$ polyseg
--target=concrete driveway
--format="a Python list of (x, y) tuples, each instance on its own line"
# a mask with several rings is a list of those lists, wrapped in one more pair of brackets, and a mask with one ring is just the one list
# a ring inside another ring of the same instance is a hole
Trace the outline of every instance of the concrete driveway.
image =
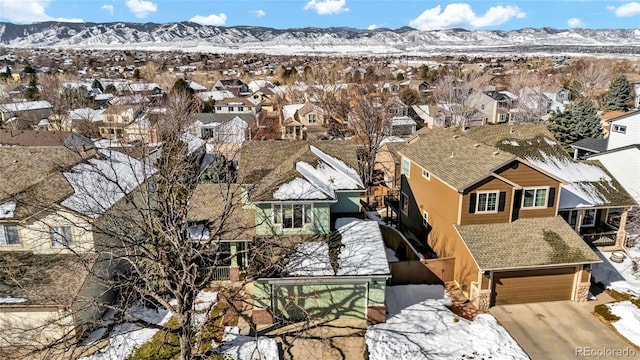
[[(607, 349), (612, 350), (625, 350), (635, 355), (627, 358), (637, 358), (640, 354), (640, 350), (636, 350), (615, 332), (602, 323), (591, 313), (595, 305), (603, 302), (601, 300), (582, 303), (566, 301), (511, 305), (494, 306), (490, 311), (519, 344), (532, 360), (543, 359), (573, 359), (594, 357), (592, 351)], [(609, 357), (600, 355), (597, 359), (622, 358), (613, 356)], [(585, 356), (588, 352), (593, 355)], [(607, 296), (605, 293), (599, 296)]]

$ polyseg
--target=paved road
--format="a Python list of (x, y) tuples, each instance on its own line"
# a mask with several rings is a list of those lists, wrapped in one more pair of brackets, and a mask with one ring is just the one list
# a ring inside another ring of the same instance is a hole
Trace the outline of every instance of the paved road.
[[(626, 357), (606, 356), (593, 356), (602, 355), (603, 351), (625, 350), (629, 353), (635, 355), (625, 358), (636, 359), (640, 358), (640, 350), (636, 350), (617, 334), (602, 323), (591, 313), (595, 302), (577, 303), (568, 301), (552, 302), (498, 306), (492, 307), (490, 311), (515, 339), (532, 360), (563, 359), (583, 359), (587, 358), (608, 359), (622, 359)], [(580, 349), (586, 355), (588, 352), (591, 356), (580, 356)], [(600, 351), (601, 354), (595, 353), (591, 351)]]

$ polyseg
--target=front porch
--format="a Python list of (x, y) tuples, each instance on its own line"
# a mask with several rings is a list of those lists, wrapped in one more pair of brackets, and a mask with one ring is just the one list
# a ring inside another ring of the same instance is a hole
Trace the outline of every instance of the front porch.
[(615, 208), (608, 208), (592, 209), (594, 208), (581, 209), (563, 210), (558, 213), (583, 238), (583, 240), (593, 247), (604, 247), (622, 249), (631, 245), (627, 236), (626, 227), (628, 212), (632, 209), (627, 207), (619, 207)]

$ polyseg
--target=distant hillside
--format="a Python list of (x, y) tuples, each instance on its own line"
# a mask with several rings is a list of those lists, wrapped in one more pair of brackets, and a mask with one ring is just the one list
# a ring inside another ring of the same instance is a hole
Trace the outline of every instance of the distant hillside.
[(551, 54), (584, 53), (621, 54), (640, 54), (640, 29), (606, 29), (602, 30), (582, 29), (560, 30), (548, 28), (535, 29), (531, 28), (509, 31), (498, 31), (453, 29), (422, 31), (410, 28), (365, 30), (344, 27), (322, 28), (279, 29), (245, 26), (228, 27), (206, 26), (188, 22), (156, 24), (152, 23), (71, 23), (46, 22), (27, 25), (0, 23), (0, 45), (21, 48), (41, 48), (148, 49), (158, 50), (181, 49), (187, 51), (239, 52), (254, 52), (280, 54), (353, 54), (372, 55), (395, 54), (477, 53), (520, 54), (544, 53)]

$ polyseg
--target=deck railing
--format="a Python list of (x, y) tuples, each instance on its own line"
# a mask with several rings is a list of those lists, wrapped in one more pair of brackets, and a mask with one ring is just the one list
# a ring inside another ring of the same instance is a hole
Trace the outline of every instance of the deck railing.
[(219, 266), (215, 268), (215, 269), (213, 277), (213, 281), (222, 281), (229, 280), (230, 278), (230, 267), (228, 266)]

